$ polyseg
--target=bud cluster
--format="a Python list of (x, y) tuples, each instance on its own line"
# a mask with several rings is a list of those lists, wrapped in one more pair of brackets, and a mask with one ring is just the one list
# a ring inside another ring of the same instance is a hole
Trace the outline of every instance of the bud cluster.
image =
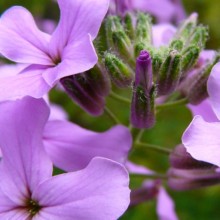
[[(220, 59), (217, 53), (214, 59), (197, 69), (200, 53), (204, 48), (208, 37), (208, 31), (206, 27), (197, 24), (197, 15), (195, 12), (179, 26), (173, 37), (167, 45), (158, 47), (154, 46), (153, 41), (151, 17), (147, 14), (139, 12), (137, 13), (128, 13), (122, 18), (118, 16), (107, 16), (94, 43), (99, 56), (99, 62), (93, 69), (85, 73), (78, 79), (78, 75), (64, 78), (61, 82), (65, 89), (76, 102), (89, 113), (93, 115), (102, 115), (105, 104), (105, 98), (111, 90), (110, 81), (118, 88), (126, 89), (132, 88), (131, 113), (131, 122), (134, 127), (141, 128), (149, 128), (153, 126), (155, 122), (155, 99), (161, 96), (172, 96), (173, 93), (178, 92), (182, 98), (186, 97), (191, 104), (198, 104), (207, 97), (206, 85), (207, 79), (214, 64)], [(198, 70), (192, 77), (191, 71)]]

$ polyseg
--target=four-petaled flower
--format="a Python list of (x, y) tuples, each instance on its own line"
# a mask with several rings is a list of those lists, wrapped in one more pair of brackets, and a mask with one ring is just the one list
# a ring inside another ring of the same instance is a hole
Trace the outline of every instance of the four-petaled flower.
[(39, 100), (29, 97), (20, 100), (1, 103), (0, 112), (0, 134), (1, 132), (0, 143), (3, 157), (0, 166), (0, 219), (8, 219), (25, 220), (29, 219), (40, 220), (51, 219), (55, 220), (62, 219), (68, 220), (79, 219), (85, 219), (108, 220), (117, 219), (127, 208), (129, 204), (129, 190), (128, 185), (129, 181), (128, 174), (122, 165), (109, 159), (98, 157), (91, 160), (87, 167), (82, 170), (63, 174), (52, 177), (52, 164), (44, 150), (42, 139), (44, 127), (49, 115), (49, 108), (42, 99)]
[(15, 6), (7, 10), (0, 18), (0, 53), (7, 58), (15, 62), (20, 63), (28, 64), (27, 68), (15, 76), (11, 76), (0, 79), (0, 100), (5, 100), (10, 99), (21, 98), (27, 95), (37, 98), (40, 98), (44, 95), (63, 77), (83, 72), (93, 67), (97, 61), (97, 56), (93, 46), (92, 41), (96, 36), (100, 27), (102, 21), (108, 9), (109, 0), (104, 0), (100, 1), (94, 0), (58, 0), (60, 11), (60, 20), (58, 26), (51, 36), (39, 30), (36, 25), (30, 12), (24, 8), (19, 6)]

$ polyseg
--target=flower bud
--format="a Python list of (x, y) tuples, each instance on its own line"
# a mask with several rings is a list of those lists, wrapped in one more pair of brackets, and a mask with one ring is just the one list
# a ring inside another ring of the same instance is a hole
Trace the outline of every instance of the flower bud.
[(220, 173), (218, 173), (217, 167), (212, 164), (207, 163), (202, 161), (194, 160), (188, 152), (187, 154), (185, 147), (182, 145), (178, 145), (171, 154), (170, 157), (170, 161), (171, 167), (168, 172), (169, 179), (168, 180), (168, 184), (172, 189), (177, 190), (187, 190), (194, 189), (202, 187), (209, 186), (220, 183)]
[(198, 15), (197, 13), (193, 13), (184, 21), (183, 22), (178, 29), (175, 35), (175, 39), (179, 39), (183, 41), (184, 43), (187, 42), (193, 32), (196, 27), (197, 23)]
[(174, 91), (179, 82), (180, 77), (181, 73), (180, 65), (181, 63), (181, 57), (177, 50), (172, 50), (162, 64), (160, 70), (157, 83), (158, 85), (157, 89), (158, 91), (158, 96), (165, 95), (169, 94)]
[(150, 54), (146, 51), (141, 51), (141, 52), (136, 62), (136, 73), (133, 93), (131, 107), (131, 122), (135, 128), (151, 128), (155, 123), (155, 111), (154, 107), (155, 93), (155, 88), (153, 85), (152, 64)]
[(97, 63), (93, 68), (89, 70), (84, 73), (89, 84), (92, 85), (93, 90), (96, 91), (97, 94), (99, 94), (99, 96), (103, 96), (104, 97), (109, 95), (111, 87), (111, 84), (110, 79), (107, 72), (106, 71), (105, 67), (99, 63)]
[(120, 55), (126, 59), (128, 63), (134, 64), (133, 50), (131, 42), (129, 38), (124, 31), (115, 31), (117, 32), (113, 32), (112, 34), (114, 45)]
[(126, 34), (130, 37), (129, 38), (133, 40), (135, 36), (135, 18), (131, 13), (127, 13), (124, 18), (124, 22), (125, 30)]
[(196, 46), (191, 46), (187, 48), (182, 52), (182, 55), (181, 66), (183, 73), (182, 77), (186, 75), (189, 70), (197, 63), (199, 56), (200, 51), (198, 47)]
[(112, 38), (113, 32), (114, 32), (123, 30), (123, 26), (122, 26), (120, 18), (117, 16), (108, 16), (105, 21), (106, 38), (107, 44), (109, 49), (110, 48), (114, 48), (113, 37)]
[(146, 44), (142, 42), (138, 42), (134, 44), (134, 53), (135, 57), (138, 57), (140, 53), (142, 50), (146, 50), (150, 53), (154, 52), (153, 51), (150, 45), (146, 45)]
[(208, 31), (207, 27), (201, 26), (201, 25), (195, 28), (193, 33), (187, 43), (187, 45), (194, 45), (198, 47), (199, 47), (200, 50), (204, 49), (206, 42), (208, 38)]
[(151, 25), (152, 27), (151, 18), (146, 14), (142, 13), (138, 13), (137, 17), (136, 32), (136, 42), (142, 42), (148, 45), (152, 43), (152, 30)]
[(159, 72), (163, 62), (163, 56), (162, 54), (158, 52), (159, 53), (153, 53), (152, 58), (152, 64), (153, 74), (154, 78), (156, 78), (157, 80), (159, 73)]
[(197, 189), (203, 187), (215, 185), (220, 183), (220, 173), (217, 172), (215, 168), (209, 169), (201, 169), (203, 170), (198, 169), (190, 170), (186, 170), (171, 168), (168, 173), (169, 177), (168, 182), (169, 187), (175, 190), (181, 191), (182, 190), (188, 190)]
[(134, 74), (133, 72), (128, 65), (127, 65), (120, 59), (114, 55), (110, 53), (106, 53), (105, 58), (105, 66), (111, 78), (111, 79), (115, 85), (121, 88), (123, 88), (127, 87), (131, 85), (134, 78)]
[(178, 50), (176, 51), (181, 52), (183, 48), (183, 41), (181, 40), (173, 40), (170, 44), (170, 49), (174, 50)]
[(147, 201), (154, 199), (158, 196), (159, 190), (161, 186), (161, 181), (159, 180), (155, 180), (153, 181), (148, 181), (144, 182), (143, 186), (140, 187), (140, 188), (132, 190), (131, 193), (131, 198), (130, 207), (132, 207), (140, 204)]
[[(105, 104), (105, 100), (103, 96), (100, 94), (98, 94), (98, 92), (101, 88), (99, 87), (97, 91), (96, 91), (98, 83), (94, 84), (93, 79), (92, 81), (93, 76), (90, 76), (89, 80), (87, 77), (87, 73), (79, 73), (81, 74), (77, 74), (70, 76), (62, 78), (60, 81), (65, 90), (68, 94), (73, 100), (75, 102), (82, 108), (87, 112), (92, 115), (97, 116), (102, 114), (104, 109)], [(98, 81), (102, 81), (103, 83), (103, 79), (98, 79)], [(105, 94), (108, 92), (106, 91), (103, 93)], [(98, 74), (94, 76), (97, 77)]]
[(177, 146), (170, 155), (170, 163), (171, 167), (178, 169), (203, 169), (212, 168), (213, 166), (213, 165), (208, 163), (196, 160), (187, 152), (185, 147), (181, 144)]
[(218, 62), (220, 58), (220, 54), (217, 54), (214, 59), (199, 72), (194, 76), (194, 80), (189, 89), (188, 96), (189, 103), (196, 105), (200, 103), (205, 99), (208, 97), (207, 86), (207, 81), (214, 65)]

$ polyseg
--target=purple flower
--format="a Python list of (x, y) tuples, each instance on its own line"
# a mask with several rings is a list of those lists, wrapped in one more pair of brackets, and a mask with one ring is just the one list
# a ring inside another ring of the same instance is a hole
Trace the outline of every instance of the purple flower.
[(194, 116), (198, 115), (202, 116), (205, 120), (205, 121), (210, 122), (217, 122), (218, 120), (211, 106), (210, 99), (208, 98), (206, 99), (198, 105), (194, 105), (188, 104), (188, 108), (192, 111), (193, 115)]
[[(187, 150), (191, 155), (195, 159), (210, 163), (220, 167), (220, 141), (219, 137), (220, 127), (220, 122), (207, 122), (200, 116), (195, 116), (193, 120), (189, 126), (183, 134), (182, 141)], [(220, 63), (217, 63), (213, 68), (210, 75), (208, 82), (208, 92), (210, 97), (211, 104), (216, 115), (220, 119), (220, 103), (219, 99), (220, 89), (219, 79), (220, 67)]]
[(0, 131), (1, 135), (0, 140), (0, 145), (2, 149), (3, 158), (0, 164), (0, 219), (51, 219), (55, 220), (62, 219), (98, 219), (117, 219), (126, 209), (129, 203), (128, 175), (124, 168), (119, 164), (108, 159), (100, 158), (94, 158), (85, 169), (72, 173), (67, 173), (52, 177), (52, 164), (45, 153), (42, 141), (42, 135), (44, 127), (49, 115), (49, 109), (42, 99), (39, 100), (28, 97), (21, 100), (13, 102), (5, 102), (1, 104), (0, 113)]
[(55, 31), (50, 35), (40, 31), (37, 27), (32, 16), (29, 11), (24, 8), (19, 6), (15, 6), (9, 9), (1, 16), (0, 23), (0, 53), (7, 58), (15, 62), (28, 64), (29, 66), (19, 74), (15, 76), (6, 77), (0, 80), (0, 100), (19, 98), (28, 95), (36, 98), (40, 98), (45, 94), (56, 84), (58, 80), (64, 77), (85, 71), (93, 67), (97, 61), (97, 56), (91, 41), (97, 36), (99, 28), (108, 8), (109, 0), (98, 1), (96, 0), (58, 0), (60, 11), (60, 21)]
[(81, 127), (73, 123), (63, 120), (50, 120), (46, 125), (43, 135), (43, 139), (46, 151), (55, 165), (60, 168), (66, 171), (73, 171), (81, 169), (87, 166), (93, 157), (97, 157), (98, 156), (107, 158), (124, 164), (127, 159), (128, 153), (131, 147), (132, 143), (132, 138), (130, 133), (128, 129), (121, 125), (117, 125), (105, 132), (99, 133), (88, 130)]
[[(157, 214), (160, 220), (177, 220), (178, 218), (175, 211), (175, 206), (172, 200), (166, 191), (161, 185), (160, 180), (159, 180), (152, 181), (144, 181), (144, 182), (141, 188), (132, 191), (131, 194), (131, 206), (139, 203), (144, 202), (147, 200), (152, 199), (156, 197), (157, 201), (157, 205), (156, 210), (157, 210)], [(145, 167), (131, 163), (132, 162), (128, 162), (127, 161), (126, 166), (130, 174), (153, 174), (153, 171), (150, 170)]]
[(176, 34), (176, 29), (173, 25), (169, 24), (157, 24), (152, 26), (153, 44), (154, 46), (159, 48), (160, 46), (164, 46), (170, 43), (170, 42), (174, 36), (175, 32)]
[(110, 14), (111, 13), (116, 13), (120, 15), (125, 15), (126, 11), (135, 10), (139, 10), (147, 12), (151, 14), (156, 17), (158, 22), (171, 22), (173, 21), (178, 23), (179, 22), (185, 18), (186, 16), (181, 0), (111, 0)]

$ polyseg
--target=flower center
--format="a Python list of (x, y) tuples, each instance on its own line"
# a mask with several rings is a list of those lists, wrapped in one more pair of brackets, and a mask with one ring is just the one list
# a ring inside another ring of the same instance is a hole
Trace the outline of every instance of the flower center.
[(37, 214), (40, 210), (42, 207), (38, 204), (39, 203), (31, 199), (27, 201), (26, 206), (27, 209), (31, 216), (33, 216)]
[(59, 56), (55, 58), (54, 57), (53, 62), (56, 66), (57, 65), (60, 63), (61, 63), (61, 58)]

